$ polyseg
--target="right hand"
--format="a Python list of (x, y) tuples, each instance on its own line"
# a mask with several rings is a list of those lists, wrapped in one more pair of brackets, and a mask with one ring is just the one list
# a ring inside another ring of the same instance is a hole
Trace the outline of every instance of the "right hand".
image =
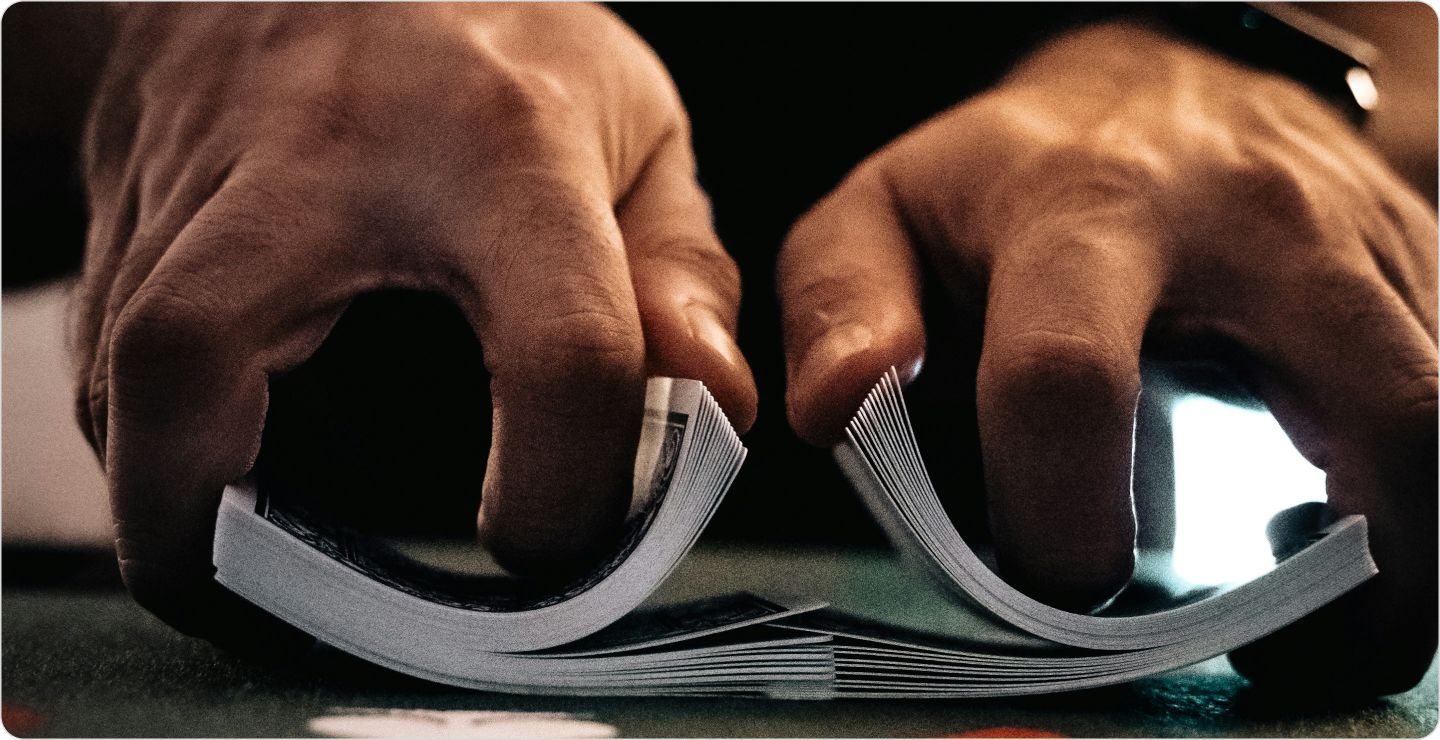
[(1077, 28), (1037, 48), (993, 89), (940, 114), (874, 154), (795, 225), (780, 257), (778, 284), (784, 311), (790, 420), (802, 438), (832, 444), (885, 367), (916, 367), (926, 348), (921, 265), (932, 267), (960, 320), (978, 328), (975, 376), (948, 379), (973, 390), (991, 532), (1000, 574), (1019, 589), (1058, 607), (1082, 612), (1106, 601), (1127, 584), (1135, 564), (1136, 519), (1131, 482), (1142, 354), (1222, 363), (1257, 392), (1304, 456), (1326, 473), (1327, 499), (1337, 515), (1366, 515), (1379, 577), (1297, 624), (1235, 653), (1241, 671), (1266, 683), (1374, 695), (1408, 689), (1422, 678), (1436, 651), (1436, 414), (1437, 410), (1436, 215), (1337, 112), (1293, 81), (1236, 64), (1213, 52), (1132, 23)]
[(755, 414), (754, 380), (733, 339), (739, 295), (738, 274), (712, 230), (707, 199), (696, 183), (686, 114), (661, 63), (635, 34), (602, 8), (547, 5), (424, 6), (143, 6), (125, 9), (87, 131), (85, 171), (92, 213), (76, 335), (80, 423), (106, 467), (122, 578), (138, 602), (183, 631), (215, 638), (234, 606), (213, 582), (209, 551), (222, 487), (247, 473), (257, 454), (266, 412), (268, 376), (308, 359), (355, 295), (382, 288), (424, 289), (453, 299), (482, 343), (494, 402), (493, 435), (480, 515), (482, 539), (511, 568), (534, 573), (591, 556), (615, 537), (627, 505), (646, 374), (692, 377), (707, 383), (737, 428), (747, 429)]

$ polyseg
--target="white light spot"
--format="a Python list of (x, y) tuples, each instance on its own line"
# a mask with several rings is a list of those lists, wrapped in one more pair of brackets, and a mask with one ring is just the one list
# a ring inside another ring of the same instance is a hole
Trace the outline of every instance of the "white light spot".
[(1372, 110), (1378, 105), (1378, 91), (1368, 70), (1362, 67), (1353, 67), (1346, 74), (1346, 81), (1357, 103), (1365, 110)]
[(1303, 502), (1325, 500), (1323, 472), (1303, 460), (1270, 413), (1241, 408), (1203, 397), (1186, 397), (1175, 403), (1171, 414), (1174, 437), (1176, 503), (1176, 535), (1173, 564), (1177, 575), (1193, 583), (1208, 585), (1247, 580), (1269, 571), (1274, 560), (1264, 530), (1269, 520), (1276, 512)]
[(611, 738), (617, 735), (616, 727), (566, 713), (377, 708), (334, 708), (331, 714), (311, 719), (308, 724), (309, 731), (319, 736), (351, 738), (405, 737), (528, 738)]

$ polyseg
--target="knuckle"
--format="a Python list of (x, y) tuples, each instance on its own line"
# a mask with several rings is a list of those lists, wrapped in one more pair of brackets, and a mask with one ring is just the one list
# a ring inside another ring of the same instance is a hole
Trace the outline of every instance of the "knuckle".
[(786, 286), (781, 295), (787, 325), (793, 325), (798, 321), (807, 326), (809, 319), (814, 319), (819, 326), (839, 325), (860, 317), (853, 316), (856, 311), (874, 303), (869, 297), (873, 288), (865, 284), (859, 274), (849, 275), (825, 274), (802, 279), (798, 278)]
[(640, 257), (641, 264), (650, 263), (664, 270), (673, 270), (698, 278), (702, 283), (718, 293), (721, 298), (731, 303), (738, 303), (741, 283), (740, 272), (733, 258), (716, 243), (706, 240), (699, 240), (689, 237), (677, 237), (663, 242), (663, 246)]
[(517, 250), (507, 247), (491, 252), (496, 257), (531, 255), (571, 255), (595, 249), (621, 249), (622, 241), (610, 207), (604, 199), (557, 167), (544, 166), (492, 174), (489, 181), (497, 201), (508, 205), (489, 217), (497, 220), (496, 229), (503, 237), (495, 240), (496, 245), (509, 245), (522, 236), (536, 246), (531, 250)]
[(110, 361), (112, 369), (130, 376), (146, 374), (158, 365), (188, 364), (187, 360), (212, 356), (219, 351), (224, 328), (218, 320), (218, 307), (213, 296), (197, 284), (181, 284), (178, 280), (151, 277), (129, 300), (116, 319), (110, 347)]
[(471, 93), (458, 101), (457, 118), (483, 131), (482, 148), (509, 155), (541, 153), (550, 154), (572, 144), (567, 140), (574, 131), (578, 102), (566, 83), (546, 70), (521, 66), (505, 61), (482, 65), (472, 76)]
[(1328, 242), (1324, 205), (1319, 198), (1311, 178), (1295, 162), (1277, 152), (1255, 151), (1225, 169), (1222, 180), (1234, 195), (1233, 202), (1249, 204), (1245, 212), (1289, 237), (1289, 242), (1312, 247), (1315, 243)]
[(1066, 141), (1039, 145), (1018, 158), (1014, 166), (988, 188), (978, 207), (984, 223), (1002, 225), (993, 238), (1002, 242), (1013, 241), (1018, 235), (1005, 232), (1060, 227), (1083, 227), (1120, 221), (1141, 223), (1156, 220), (1163, 195), (1173, 189), (1170, 180), (1174, 167), (1152, 147), (1120, 146), (1108, 141)]
[(1123, 220), (1104, 222), (1055, 216), (1012, 225), (997, 245), (1005, 260), (1000, 268), (1022, 276), (1033, 271), (1045, 272), (1058, 264), (1083, 265), (1092, 270), (1112, 270), (1144, 257), (1142, 251), (1155, 242), (1147, 239), (1146, 225), (1139, 221)]
[[(294, 119), (278, 132), (282, 150), (302, 158), (312, 158), (336, 151), (350, 153), (408, 145), (410, 156), (429, 157), (433, 154), (417, 142), (417, 136), (432, 139), (457, 131), (469, 132), (474, 153), (484, 159), (558, 150), (569, 145), (580, 105), (577, 94), (563, 78), (540, 66), (514, 61), (494, 49), (473, 47), (459, 54), (443, 52), (461, 71), (445, 80), (424, 80), (404, 92), (355, 81), (308, 86), (297, 92), (286, 113)], [(449, 158), (460, 153), (450, 148)]]
[(541, 123), (557, 112), (567, 110), (574, 100), (567, 86), (556, 76), (540, 69), (511, 66), (507, 66), (486, 76), (480, 87), (481, 93), (480, 98), (489, 109), (509, 120), (534, 123)]
[(1396, 378), (1416, 367), (1433, 361), (1433, 344), (1425, 348), (1406, 332), (1396, 330), (1415, 320), (1404, 299), (1386, 282), (1378, 269), (1372, 265), (1358, 264), (1352, 255), (1313, 255), (1307, 264), (1302, 262), (1299, 268), (1305, 270), (1292, 294), (1315, 315), (1328, 317), (1337, 333), (1325, 346), (1337, 362), (1353, 362), (1354, 347), (1338, 338), (1345, 335), (1375, 337), (1375, 345), (1382, 354), (1368, 361), (1387, 378)]
[(1059, 397), (1107, 408), (1134, 404), (1141, 388), (1137, 363), (1124, 361), (1120, 353), (1099, 341), (1081, 334), (1057, 329), (1031, 329), (1002, 339), (985, 349), (992, 401), (1006, 405), (1044, 402)]
[(1053, 198), (1060, 198), (1060, 203), (1051, 202), (1047, 207), (1051, 209), (1058, 207), (1085, 208), (1108, 203), (1116, 198), (1132, 198), (1152, 193), (1163, 184), (1163, 168), (1154, 160), (1130, 148), (1115, 146), (1103, 141), (1082, 141), (1062, 142), (1040, 147), (1017, 164), (1011, 186), (1025, 192), (1042, 192)]
[(1391, 382), (1382, 392), (1383, 408), (1390, 409), (1390, 417), (1381, 425), (1393, 429), (1398, 436), (1409, 441), (1408, 448), (1429, 448), (1432, 454), (1437, 435), (1437, 425), (1440, 421), (1440, 384), (1437, 380), (1437, 366), (1435, 356), (1400, 363), (1397, 369), (1397, 379)]
[(550, 339), (550, 360), (566, 368), (588, 368), (602, 374), (607, 370), (627, 372), (640, 365), (643, 354), (643, 341), (634, 323), (606, 309), (593, 307), (577, 309), (552, 317), (546, 324), (546, 336)]
[(543, 321), (537, 334), (541, 341), (527, 355), (529, 373), (542, 385), (551, 386), (551, 390), (569, 399), (588, 388), (623, 387), (638, 380), (643, 372), (645, 350), (643, 336), (636, 320), (631, 320), (606, 306), (578, 308), (552, 316)]

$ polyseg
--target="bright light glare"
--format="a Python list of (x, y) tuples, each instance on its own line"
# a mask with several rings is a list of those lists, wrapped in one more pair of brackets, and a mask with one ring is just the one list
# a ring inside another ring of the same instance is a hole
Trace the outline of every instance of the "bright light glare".
[(1346, 81), (1357, 104), (1367, 111), (1375, 109), (1378, 104), (1378, 91), (1368, 70), (1362, 67), (1353, 67), (1346, 73)]
[(1269, 570), (1274, 563), (1264, 529), (1270, 518), (1280, 510), (1308, 501), (1325, 501), (1324, 474), (1300, 456), (1270, 413), (1236, 407), (1206, 397), (1190, 396), (1176, 402), (1171, 413), (1174, 441), (1176, 500), (1176, 533), (1173, 564), (1177, 576), (1194, 583), (1210, 585), (1250, 579)]

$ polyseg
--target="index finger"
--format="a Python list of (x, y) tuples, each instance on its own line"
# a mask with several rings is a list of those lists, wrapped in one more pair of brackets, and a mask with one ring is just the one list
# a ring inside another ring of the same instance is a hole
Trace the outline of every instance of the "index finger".
[(224, 486), (247, 473), (258, 450), (266, 406), (268, 373), (309, 356), (343, 306), (338, 280), (316, 288), (305, 262), (312, 255), (304, 246), (325, 242), (324, 229), (296, 229), (262, 221), (245, 173), (238, 173), (185, 228), (120, 310), (104, 360), (109, 366), (106, 469), (115, 525), (116, 549), (123, 581), (139, 603), (182, 631), (226, 643), (264, 645), (278, 624), (214, 584), (211, 551), (217, 506)]

